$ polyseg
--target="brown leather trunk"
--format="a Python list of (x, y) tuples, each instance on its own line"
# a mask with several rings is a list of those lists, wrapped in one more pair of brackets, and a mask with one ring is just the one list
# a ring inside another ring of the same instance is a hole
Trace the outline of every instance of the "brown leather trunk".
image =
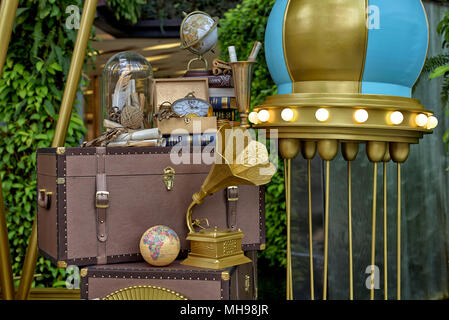
[[(173, 164), (170, 158), (170, 148), (128, 147), (116, 147), (112, 148), (40, 148), (37, 153), (38, 221), (38, 246), (41, 253), (60, 267), (71, 265), (84, 266), (98, 264), (132, 262), (142, 260), (139, 251), (139, 241), (142, 234), (149, 228), (156, 225), (166, 225), (176, 231), (181, 241), (181, 257), (188, 249), (188, 243), (185, 239), (188, 231), (185, 219), (186, 210), (191, 202), (193, 193), (198, 191), (212, 166), (204, 164), (192, 164), (193, 160), (198, 160), (199, 153), (190, 153), (191, 164)], [(263, 187), (239, 186), (235, 225), (244, 232), (245, 236), (242, 240), (243, 251), (264, 249), (265, 243), (265, 195)], [(211, 226), (228, 227), (227, 212), (227, 195), (225, 189), (209, 197), (194, 210), (194, 218), (207, 218)], [(168, 191), (163, 179), (165, 170), (168, 166), (175, 170), (173, 190)], [(110, 195), (102, 194), (96, 198), (97, 191), (107, 191)], [(106, 204), (110, 207), (103, 209), (97, 207)]]
[[(252, 300), (257, 299), (257, 280), (254, 276), (257, 270), (255, 262), (229, 268), (217, 270), (205, 269), (181, 265), (179, 259), (165, 267), (154, 267), (144, 262), (91, 266), (81, 270), (81, 299), (103, 299), (107, 296), (134, 287), (142, 286), (163, 288), (179, 295), (188, 300)], [(254, 256), (254, 251), (247, 253)], [(133, 299), (129, 296), (123, 299)]]

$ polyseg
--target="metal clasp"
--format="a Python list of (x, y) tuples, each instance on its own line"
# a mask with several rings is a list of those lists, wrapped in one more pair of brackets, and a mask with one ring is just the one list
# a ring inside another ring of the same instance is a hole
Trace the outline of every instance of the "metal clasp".
[(171, 167), (166, 167), (163, 172), (164, 176), (163, 175), (163, 180), (167, 189), (167, 191), (171, 191), (173, 189), (174, 185), (174, 180), (175, 170)]
[(231, 202), (237, 201), (239, 200), (238, 193), (238, 187), (236, 186), (231, 186), (227, 188), (227, 200)]
[(99, 208), (109, 208), (109, 192), (105, 191), (97, 191), (96, 194), (96, 207)]
[(249, 275), (245, 275), (245, 292), (249, 292), (250, 288), (251, 280), (250, 282), (251, 277)]

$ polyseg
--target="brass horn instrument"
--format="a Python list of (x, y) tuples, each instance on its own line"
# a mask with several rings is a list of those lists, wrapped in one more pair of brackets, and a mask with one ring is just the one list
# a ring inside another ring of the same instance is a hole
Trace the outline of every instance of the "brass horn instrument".
[[(218, 227), (206, 228), (200, 226), (201, 219), (192, 220), (193, 209), (196, 205), (200, 205), (207, 196), (227, 187), (246, 185), (260, 186), (269, 182), (276, 171), (275, 167), (268, 159), (268, 152), (265, 145), (252, 139), (247, 129), (240, 127), (233, 127), (224, 124), (217, 132), (217, 142), (215, 152), (215, 162), (199, 191), (192, 196), (192, 202), (187, 211), (186, 220), (189, 231), (186, 239), (191, 241), (189, 255), (181, 264), (205, 268), (220, 269), (250, 262), (252, 261), (243, 254), (241, 247), (241, 240), (244, 236), (242, 230), (220, 229)], [(195, 226), (202, 228), (199, 232), (195, 231)]]

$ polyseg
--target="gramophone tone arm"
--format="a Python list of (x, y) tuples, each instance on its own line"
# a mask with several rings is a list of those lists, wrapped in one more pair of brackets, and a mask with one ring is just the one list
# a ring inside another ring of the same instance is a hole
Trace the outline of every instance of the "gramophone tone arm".
[[(195, 224), (192, 220), (193, 208), (197, 205), (202, 203), (204, 198), (208, 195), (207, 194), (202, 188), (200, 192), (194, 194), (192, 198), (193, 200), (189, 207), (187, 211), (186, 218), (187, 226), (189, 230), (189, 232), (193, 233), (195, 232), (194, 227), (194, 225), (201, 227), (200, 224), (201, 220), (195, 220)], [(206, 219), (205, 219), (207, 224), (209, 224), (208, 220)]]
[(196, 203), (194, 200), (190, 205), (187, 211), (186, 218), (187, 226), (189, 230), (190, 233), (194, 233), (195, 232), (192, 220), (192, 216), (193, 208), (196, 204)]

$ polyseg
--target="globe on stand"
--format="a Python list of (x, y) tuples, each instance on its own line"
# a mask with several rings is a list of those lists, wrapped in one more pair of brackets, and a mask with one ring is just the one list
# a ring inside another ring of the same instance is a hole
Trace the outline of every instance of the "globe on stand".
[(199, 56), (198, 57), (189, 61), (187, 68), (187, 70), (190, 70), (191, 64), (195, 61), (203, 61), (205, 64), (205, 70), (208, 70), (208, 63), (204, 56), (204, 54), (212, 49), (215, 45), (218, 39), (218, 31), (217, 27), (219, 19), (216, 17), (213, 18), (205, 12), (195, 11), (185, 16), (180, 28), (181, 46), (182, 49), (186, 49), (195, 54)]

